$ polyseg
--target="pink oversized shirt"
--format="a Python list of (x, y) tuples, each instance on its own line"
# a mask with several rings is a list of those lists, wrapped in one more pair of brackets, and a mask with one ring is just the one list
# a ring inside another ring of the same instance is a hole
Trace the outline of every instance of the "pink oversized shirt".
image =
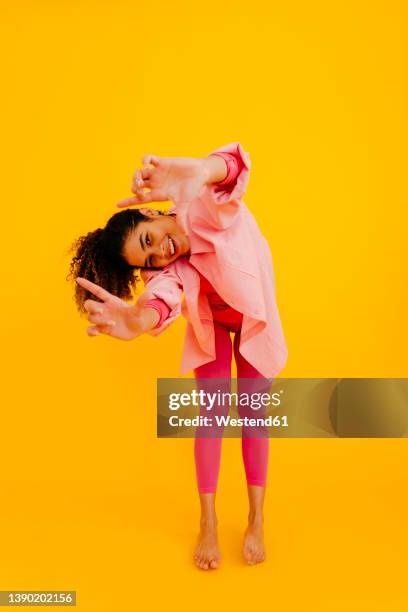
[(288, 352), (277, 306), (272, 256), (266, 240), (262, 235), (254, 217), (242, 200), (249, 179), (250, 159), (238, 141), (217, 149), (210, 154), (227, 153), (236, 156), (239, 168), (238, 177), (231, 183), (222, 182), (204, 186), (197, 197), (189, 202), (175, 202), (171, 212), (175, 212), (180, 226), (188, 235), (190, 244), (190, 256), (180, 257), (161, 270), (142, 270), (141, 274), (149, 299), (162, 299), (170, 309), (169, 316), (148, 333), (158, 335), (181, 314), (188, 320), (181, 364), (181, 375), (215, 359), (214, 328), (211, 308), (206, 293), (201, 290), (200, 273), (206, 278), (220, 297), (232, 307), (243, 314), (239, 352), (265, 377), (272, 378), (280, 372), (286, 363)]

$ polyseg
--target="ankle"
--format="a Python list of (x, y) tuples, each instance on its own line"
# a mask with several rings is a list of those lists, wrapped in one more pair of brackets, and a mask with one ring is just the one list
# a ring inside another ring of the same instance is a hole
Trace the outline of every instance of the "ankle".
[(250, 511), (248, 515), (248, 524), (253, 525), (259, 526), (263, 525), (264, 522), (263, 511), (259, 510), (253, 510), (255, 511)]
[(200, 527), (203, 529), (214, 529), (217, 527), (217, 523), (218, 523), (216, 515), (215, 514), (213, 515), (209, 515), (201, 516), (200, 521)]

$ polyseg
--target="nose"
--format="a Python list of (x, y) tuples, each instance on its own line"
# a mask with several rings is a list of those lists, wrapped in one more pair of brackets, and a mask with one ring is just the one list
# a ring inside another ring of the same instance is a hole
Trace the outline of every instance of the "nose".
[(163, 240), (161, 244), (156, 246), (151, 249), (150, 254), (160, 260), (161, 259), (166, 259), (167, 257), (165, 245), (165, 240)]

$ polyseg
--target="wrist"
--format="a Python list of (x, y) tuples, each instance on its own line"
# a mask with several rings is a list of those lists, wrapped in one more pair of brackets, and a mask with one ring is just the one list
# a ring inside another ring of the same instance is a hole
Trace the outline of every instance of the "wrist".
[(222, 181), (226, 178), (228, 171), (228, 167), (226, 162), (221, 156), (215, 155), (210, 155), (203, 159), (203, 165), (206, 183), (207, 184), (217, 183)]
[(158, 310), (153, 307), (147, 306), (143, 308), (142, 315), (141, 314), (142, 322), (143, 333), (147, 332), (154, 328), (158, 323), (160, 319), (160, 314)]
[(160, 316), (158, 312), (153, 308), (147, 307), (141, 307), (136, 304), (131, 306), (132, 310), (128, 319), (127, 324), (128, 329), (131, 334), (133, 339), (153, 329), (158, 323)]

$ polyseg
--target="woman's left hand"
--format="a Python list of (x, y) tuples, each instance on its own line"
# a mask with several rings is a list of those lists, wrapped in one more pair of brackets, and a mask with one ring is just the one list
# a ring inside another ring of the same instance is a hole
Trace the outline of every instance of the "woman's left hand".
[[(168, 158), (151, 155), (145, 155), (142, 160), (144, 165), (143, 169), (135, 171), (132, 182), (131, 191), (136, 195), (118, 203), (117, 206), (121, 208), (141, 204), (170, 200), (176, 203), (188, 202), (195, 198), (210, 178), (209, 167), (206, 158), (196, 158), (184, 157)], [(149, 191), (143, 191), (146, 187)]]

